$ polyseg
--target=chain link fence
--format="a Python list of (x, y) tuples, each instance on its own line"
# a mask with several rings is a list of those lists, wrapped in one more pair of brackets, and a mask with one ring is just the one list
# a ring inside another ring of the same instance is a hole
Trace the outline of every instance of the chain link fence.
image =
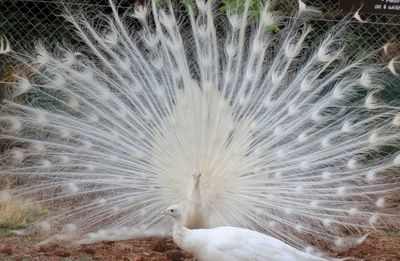
[[(6, 35), (14, 49), (22, 49), (31, 47), (33, 43), (39, 39), (43, 39), (47, 46), (65, 39), (71, 39), (73, 32), (71, 25), (61, 16), (66, 6), (91, 11), (95, 10), (107, 12), (110, 12), (107, 0), (97, 0), (95, 5), (92, 0), (0, 0), (0, 35)], [(400, 44), (400, 11), (398, 15), (368, 14), (362, 14), (362, 18), (367, 22), (361, 23), (355, 20), (351, 24), (354, 41), (357, 43), (354, 48), (361, 48), (365, 49), (374, 48), (378, 48), (389, 42), (397, 42), (397, 48), (393, 48), (394, 55), (399, 54)], [(322, 11), (320, 15), (314, 18), (313, 24), (315, 34), (325, 30), (331, 25), (335, 24), (348, 14), (340, 10), (340, 5), (339, 0), (305, 0), (306, 4), (314, 6)], [(298, 7), (298, 0), (280, 0), (276, 2), (276, 8), (281, 13), (289, 17), (292, 11)], [(122, 9), (132, 7), (135, 3), (146, 2), (143, 0), (115, 0), (116, 4)], [(5, 62), (0, 61), (0, 71)], [(340, 0), (342, 1), (352, 1), (350, 0)]]
[[(397, 14), (369, 13), (360, 12), (360, 16), (362, 22), (355, 19), (351, 19), (348, 32), (352, 34), (352, 39), (355, 44), (352, 48), (356, 49), (369, 50), (382, 48), (385, 44), (390, 43), (390, 47), (385, 54), (382, 53), (381, 59), (386, 60), (393, 58), (395, 56), (400, 55), (400, 10), (398, 10)], [(317, 32), (319, 32), (339, 22), (345, 17), (354, 15), (356, 11), (362, 7), (364, 3), (369, 1), (370, 7), (374, 3), (381, 3), (390, 2), (390, 0), (382, 0), (378, 1), (370, 0), (365, 1), (363, 0), (304, 0), (305, 3), (316, 7), (323, 12), (320, 17), (316, 17), (313, 22)], [(342, 5), (343, 2), (348, 6), (350, 2), (354, 5), (351, 11), (345, 11), (341, 10)], [(400, 7), (400, 4), (395, 4), (399, 7)], [(296, 1), (289, 1), (292, 3)]]
[[(62, 15), (65, 10), (66, 6), (71, 10), (84, 9), (94, 15), (100, 12), (111, 13), (107, 0), (96, 0), (95, 5), (93, 0), (0, 0), (0, 35), (5, 35), (11, 43), (13, 49), (18, 51), (29, 50), (40, 38), (47, 47), (61, 41), (74, 39), (74, 31), (70, 23), (66, 21)], [(377, 58), (385, 62), (400, 54), (400, 15), (360, 14), (365, 22), (361, 23), (353, 19), (350, 25), (350, 33), (354, 43), (351, 48), (368, 50), (380, 48), (387, 42), (393, 43), (387, 52), (380, 52)], [(354, 2), (357, 0), (303, 0), (306, 4), (317, 7), (323, 13), (313, 18), (312, 22), (315, 35), (325, 31), (332, 26), (336, 24), (348, 14), (340, 10), (340, 1)], [(15, 80), (14, 75), (25, 72), (26, 68), (14, 61), (10, 61), (2, 56), (0, 60), (0, 100), (8, 95), (7, 87), (1, 81)], [(298, 0), (276, 0), (275, 9), (288, 18), (298, 6)], [(122, 12), (130, 8), (136, 3), (149, 1), (151, 0), (114, 0)], [(0, 154), (8, 143), (0, 140)], [(400, 93), (395, 95), (390, 94), (391, 98), (400, 97)], [(195, 0), (170, 0), (179, 2)], [(252, 0), (261, 2), (267, 0)]]
[[(13, 46), (22, 47), (30, 44), (34, 42), (38, 39), (44, 39), (47, 43), (51, 43), (59, 41), (63, 39), (67, 39), (73, 34), (71, 24), (62, 16), (66, 7), (72, 10), (82, 9), (86, 10), (107, 11), (109, 7), (107, 0), (100, 0), (95, 4), (89, 0), (37, 0), (0, 0), (0, 35), (6, 35)], [(119, 0), (116, 1), (120, 8), (125, 9), (133, 6), (134, 0)]]

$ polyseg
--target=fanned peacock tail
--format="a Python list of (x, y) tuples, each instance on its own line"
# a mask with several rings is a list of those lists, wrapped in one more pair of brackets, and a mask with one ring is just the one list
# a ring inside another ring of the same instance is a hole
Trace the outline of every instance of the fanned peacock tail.
[[(65, 14), (74, 27), (84, 47), (60, 46), (50, 53), (43, 44), (38, 44), (36, 50), (19, 53), (13, 51), (5, 40), (1, 40), (1, 50), (29, 67), (30, 74), (18, 76), (18, 83), (12, 83), (14, 99), (4, 100), (1, 106), (1, 139), (12, 142), (13, 146), (1, 157), (0, 177), (22, 177), (25, 183), (11, 191), (14, 196), (33, 199), (40, 203), (64, 203), (67, 207), (37, 225), (53, 235), (49, 240), (78, 240), (84, 242), (129, 238), (152, 234), (161, 235), (170, 230), (170, 221), (159, 212), (172, 204), (181, 203), (201, 216), (201, 226), (235, 225), (260, 230), (298, 247), (305, 247), (311, 237), (322, 242), (335, 242), (337, 247), (346, 245), (348, 236), (356, 240), (371, 229), (398, 216), (389, 212), (386, 199), (399, 190), (398, 177), (400, 158), (398, 154), (400, 118), (398, 103), (382, 100), (382, 93), (389, 91), (385, 79), (390, 72), (386, 67), (370, 62), (373, 55), (364, 53), (348, 55), (345, 51), (348, 38), (343, 24), (333, 28), (319, 39), (309, 37), (312, 30), (306, 19), (308, 8), (301, 3), (299, 12), (286, 23), (265, 3), (257, 19), (253, 19), (249, 0), (237, 10), (228, 10), (226, 15), (218, 15), (218, 2), (198, 0), (187, 5), (185, 14), (174, 12), (174, 4), (166, 3), (161, 6), (154, 1), (122, 16), (111, 2), (112, 15), (97, 17), (95, 25), (83, 14)], [(141, 23), (139, 32), (132, 29), (132, 18)], [(202, 173), (198, 186), (194, 186), (194, 173)], [(267, 29), (279, 25), (279, 32)]]

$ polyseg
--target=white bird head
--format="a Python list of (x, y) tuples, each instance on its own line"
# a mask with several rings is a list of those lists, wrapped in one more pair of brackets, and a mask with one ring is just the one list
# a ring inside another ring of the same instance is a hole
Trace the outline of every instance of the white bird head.
[(201, 176), (201, 172), (197, 172), (199, 171), (195, 172), (192, 174), (193, 180), (196, 186), (197, 185), (198, 185), (200, 181)]
[(163, 214), (171, 216), (175, 218), (176, 219), (180, 219), (182, 215), (181, 207), (178, 205), (173, 205), (169, 207), (163, 212)]

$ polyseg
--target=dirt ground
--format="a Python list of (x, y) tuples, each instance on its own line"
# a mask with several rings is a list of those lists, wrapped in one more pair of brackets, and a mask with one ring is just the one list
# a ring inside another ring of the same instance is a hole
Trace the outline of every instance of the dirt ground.
[[(0, 237), (0, 261), (26, 261), (30, 260), (59, 261), (75, 260), (84, 261), (94, 260), (127, 261), (144, 261), (148, 260), (159, 261), (191, 261), (193, 256), (182, 251), (173, 243), (171, 238), (151, 238), (139, 240), (134, 240), (111, 242), (103, 242), (87, 245), (75, 246), (55, 245), (57, 244), (36, 246), (37, 238), (16, 236), (4, 231)], [(400, 234), (395, 232), (390, 232), (385, 234), (371, 234), (366, 241), (362, 244), (345, 252), (339, 253), (329, 253), (334, 257), (347, 257), (351, 256), (368, 261), (400, 261)]]
[[(49, 245), (37, 245), (43, 239), (39, 235), (33, 236), (19, 236), (10, 232), (12, 228), (9, 227), (5, 228), (6, 223), (0, 223), (0, 261), (32, 261), (36, 260), (45, 261), (70, 261), (74, 260), (83, 261), (97, 260), (114, 261), (185, 261), (192, 261), (193, 257), (189, 254), (179, 249), (173, 242), (171, 238), (150, 238), (121, 241), (110, 241), (78, 246), (72, 245), (51, 244)], [(395, 219), (393, 222), (378, 225), (385, 227), (386, 232), (381, 232), (365, 231), (370, 234), (365, 241), (360, 245), (342, 252), (337, 252), (325, 250), (329, 255), (336, 258), (353, 257), (357, 260), (374, 261), (400, 261), (400, 220)], [(388, 207), (392, 207), (392, 214), (398, 214), (400, 209), (400, 194), (387, 199), (387, 203)], [(25, 216), (34, 213), (33, 218), (37, 215), (42, 215), (44, 210), (34, 211), (30, 210), (22, 215)], [(15, 218), (17, 214), (21, 212), (21, 208), (14, 207), (14, 212), (9, 212), (10, 216)], [(19, 206), (17, 201), (13, 201), (15, 206)], [(23, 221), (31, 221), (25, 217)]]

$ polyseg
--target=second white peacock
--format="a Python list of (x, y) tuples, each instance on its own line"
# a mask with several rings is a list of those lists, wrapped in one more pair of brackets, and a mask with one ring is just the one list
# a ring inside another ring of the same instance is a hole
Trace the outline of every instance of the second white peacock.
[(398, 101), (384, 100), (396, 78), (396, 61), (392, 60), (387, 67), (371, 62), (374, 53), (347, 53), (345, 22), (314, 38), (307, 22), (308, 11), (316, 12), (301, 3), (299, 12), (287, 20), (281, 18), (267, 1), (255, 11), (251, 0), (223, 1), (188, 1), (185, 11), (178, 11), (176, 3), (153, 1), (144, 6), (139, 6), (121, 16), (114, 4), (110, 3), (112, 13), (91, 17), (80, 11), (67, 12), (65, 16), (74, 26), (80, 40), (70, 44), (61, 44), (50, 52), (43, 43), (20, 54), (3, 38), (0, 53), (13, 57), (24, 65), (26, 71), (17, 77), (17, 82), (7, 82), (13, 96), (3, 100), (0, 111), (1, 140), (11, 145), (1, 157), (0, 177), (21, 177), (22, 184), (11, 191), (11, 196), (29, 199), (42, 204), (62, 205), (52, 215), (38, 223), (36, 228), (51, 234), (47, 240), (70, 240), (80, 243), (131, 238), (149, 235), (163, 235), (169, 231), (172, 222), (159, 216), (160, 210), (177, 203), (182, 203), (186, 224), (191, 228), (226, 226), (236, 226), (261, 231), (300, 249), (310, 245), (328, 244), (342, 247), (361, 242), (367, 230), (373, 229), (398, 217), (398, 213), (391, 213), (390, 196), (400, 190), (398, 179), (400, 157), (398, 153), (400, 122)]

